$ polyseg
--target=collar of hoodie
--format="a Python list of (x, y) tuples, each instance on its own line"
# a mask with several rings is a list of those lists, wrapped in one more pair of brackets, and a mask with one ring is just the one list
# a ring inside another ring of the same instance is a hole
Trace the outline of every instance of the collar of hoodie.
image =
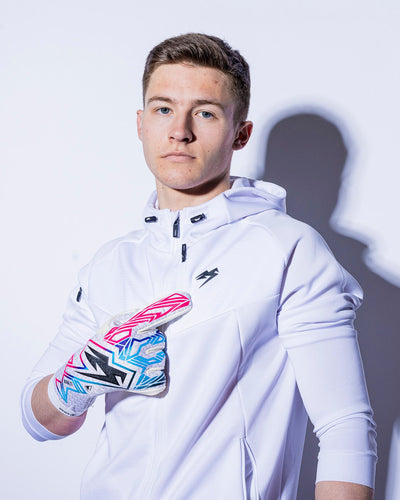
[[(158, 242), (179, 238), (189, 245), (195, 240), (200, 238), (205, 234), (217, 228), (258, 213), (273, 209), (285, 212), (285, 201), (286, 193), (283, 188), (271, 183), (236, 177), (232, 177), (231, 188), (205, 203), (197, 206), (184, 208), (178, 212), (174, 212), (168, 209), (157, 209), (157, 195), (154, 191), (149, 199), (143, 214), (143, 221), (145, 228)], [(179, 216), (179, 223), (176, 222)]]

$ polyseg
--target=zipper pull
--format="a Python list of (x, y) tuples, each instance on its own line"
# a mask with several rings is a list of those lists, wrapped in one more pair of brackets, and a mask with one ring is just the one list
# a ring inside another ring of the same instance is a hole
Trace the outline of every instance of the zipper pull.
[(179, 238), (180, 236), (180, 217), (178, 214), (178, 216), (173, 224), (173, 237), (175, 238)]
[[(179, 214), (173, 224), (173, 237), (176, 238), (180, 238), (180, 217)], [(181, 249), (181, 261), (184, 262), (186, 261), (187, 251), (187, 246), (186, 244), (182, 244)]]
[(187, 251), (187, 246), (186, 244), (182, 244), (182, 249), (181, 253), (182, 257), (182, 262), (185, 262), (186, 261)]

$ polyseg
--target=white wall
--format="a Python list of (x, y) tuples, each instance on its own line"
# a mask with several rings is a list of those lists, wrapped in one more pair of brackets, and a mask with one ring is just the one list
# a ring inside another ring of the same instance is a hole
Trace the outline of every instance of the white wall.
[(84, 429), (66, 441), (41, 444), (33, 442), (21, 428), (18, 407), (19, 392), (28, 373), (56, 331), (69, 289), (73, 287), (77, 271), (103, 242), (124, 233), (140, 223), (142, 206), (154, 185), (142, 158), (141, 146), (136, 137), (135, 112), (141, 105), (140, 80), (145, 57), (152, 46), (167, 37), (190, 31), (199, 31), (222, 36), (243, 53), (252, 67), (253, 91), (250, 118), (255, 122), (255, 133), (247, 149), (235, 156), (233, 173), (262, 177), (266, 127), (280, 114), (292, 109), (323, 109), (337, 117), (350, 134), (353, 147), (351, 166), (336, 212), (335, 227), (370, 245), (369, 266), (394, 284), (400, 285), (398, 202), (400, 86), (398, 58), (400, 9), (398, 2), (365, 0), (322, 2), (317, 0), (281, 1), (232, 0), (220, 3), (208, 0), (194, 4), (178, 0), (145, 2), (100, 0), (35, 0), (2, 0), (0, 7), (0, 54), (1, 158), (0, 207), (2, 236), (1, 255), (1, 327), (3, 342), (2, 383), (3, 387), (0, 491), (9, 498), (78, 498), (80, 473), (92, 452), (102, 415), (99, 404)]

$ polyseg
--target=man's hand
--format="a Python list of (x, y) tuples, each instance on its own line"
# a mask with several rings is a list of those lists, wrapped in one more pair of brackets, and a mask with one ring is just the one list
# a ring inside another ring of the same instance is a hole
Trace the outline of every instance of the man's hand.
[(117, 390), (122, 390), (152, 396), (163, 392), (166, 387), (165, 360), (165, 336), (157, 327), (165, 324), (189, 311), (191, 307), (191, 300), (188, 294), (174, 293), (151, 304), (134, 315), (132, 311), (112, 318), (82, 349), (78, 351), (54, 374), (48, 385), (48, 397), (56, 409), (68, 416), (79, 416), (86, 411), (98, 395)]

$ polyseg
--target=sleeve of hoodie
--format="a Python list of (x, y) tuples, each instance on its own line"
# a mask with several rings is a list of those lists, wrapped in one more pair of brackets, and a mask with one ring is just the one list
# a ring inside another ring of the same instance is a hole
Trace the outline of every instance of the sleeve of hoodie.
[(337, 262), (321, 236), (307, 225), (299, 223), (300, 231), (293, 243), (293, 234), (286, 239), (286, 264), (282, 285), (281, 301), (278, 313), (278, 329), (294, 370), (300, 393), (319, 440), (320, 450), (318, 458), (317, 481), (346, 481), (374, 487), (376, 456), (376, 435), (356, 333), (353, 324), (355, 313), (362, 301), (362, 290), (358, 284)]
[(52, 433), (38, 422), (33, 413), (31, 405), (31, 398), (33, 390), (36, 384), (44, 377), (55, 372), (59, 367), (66, 363), (70, 356), (86, 343), (86, 341), (96, 333), (97, 327), (95, 320), (87, 302), (87, 288), (85, 280), (86, 267), (80, 273), (79, 285), (71, 291), (62, 323), (57, 334), (50, 344), (39, 361), (34, 368), (26, 382), (22, 392), (21, 399), (22, 422), (25, 428), (32, 437), (39, 441), (58, 439), (62, 437)]

